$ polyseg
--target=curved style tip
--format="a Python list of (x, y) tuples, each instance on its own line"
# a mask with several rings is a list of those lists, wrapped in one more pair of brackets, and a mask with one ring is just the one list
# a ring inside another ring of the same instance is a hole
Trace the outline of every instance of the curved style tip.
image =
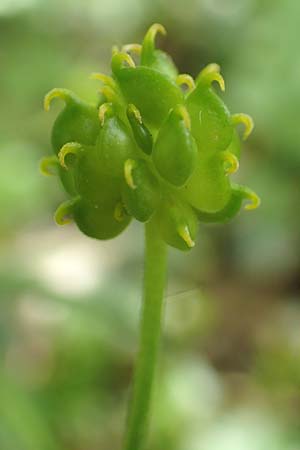
[(145, 38), (143, 39), (147, 40), (146, 39), (151, 41), (154, 42), (155, 38), (158, 33), (162, 34), (164, 37), (167, 33), (167, 32), (164, 26), (158, 23), (155, 23), (151, 25), (146, 33)]
[(220, 71), (220, 65), (219, 65), (215, 63), (210, 63), (202, 69), (199, 75), (201, 76), (205, 76), (210, 73), (219, 73)]
[(42, 158), (39, 163), (39, 169), (42, 174), (46, 176), (53, 176), (57, 175), (56, 170), (59, 164), (59, 161), (56, 155), (50, 155), (52, 156), (44, 157)]
[(186, 127), (190, 132), (191, 128), (191, 122), (189, 114), (185, 106), (179, 104), (174, 107), (173, 112), (177, 114), (183, 121)]
[(180, 86), (184, 85), (187, 86), (188, 90), (187, 93), (190, 93), (195, 87), (195, 82), (191, 75), (185, 74), (179, 74), (176, 79), (176, 83)]
[(119, 53), (121, 61), (127, 63), (129, 67), (131, 67), (135, 68), (136, 66), (134, 61), (128, 53)]
[(218, 77), (217, 75), (214, 81), (217, 81), (219, 85), (222, 92), (225, 92), (225, 83), (224, 78), (220, 75), (222, 74), (218, 74)]
[(89, 77), (91, 79), (95, 80), (99, 80), (103, 83), (114, 88), (116, 87), (116, 83), (113, 79), (113, 78), (104, 74), (100, 73), (91, 73)]
[(134, 43), (132, 44), (128, 44), (123, 46), (121, 50), (122, 53), (131, 53), (135, 54), (139, 56), (140, 55), (142, 50), (142, 46), (139, 44)]
[(133, 104), (128, 104), (126, 111), (126, 114), (134, 136), (136, 143), (145, 154), (149, 155), (152, 153), (153, 145), (153, 140), (152, 136), (150, 132), (143, 122), (141, 114), (138, 108)]
[(118, 202), (115, 207), (114, 212), (114, 217), (116, 221), (121, 222), (124, 220), (127, 214), (123, 204), (120, 202)]
[(135, 63), (131, 56), (127, 53), (123, 52), (117, 52), (113, 54), (111, 62), (111, 67), (113, 72), (116, 72), (121, 69), (124, 64), (125, 62), (129, 67), (134, 68), (136, 67)]
[(80, 199), (80, 197), (75, 197), (74, 199), (68, 200), (62, 203), (57, 209), (54, 215), (54, 219), (57, 225), (63, 226), (64, 225), (71, 223), (73, 220), (72, 216), (73, 214), (73, 210), (75, 205)]
[(225, 83), (224, 79), (220, 73), (220, 66), (214, 63), (212, 63), (205, 67), (200, 73), (196, 81), (197, 85), (199, 83), (209, 86), (215, 81), (218, 83), (221, 90), (223, 93), (225, 90)]
[(83, 150), (82, 145), (76, 142), (68, 142), (70, 143), (66, 143), (60, 150), (58, 154), (58, 157), (60, 165), (67, 170), (68, 170), (68, 166), (66, 164), (65, 159), (68, 154), (70, 154), (77, 155), (79, 151), (81, 151)]
[(43, 107), (44, 105), (44, 109), (47, 113), (50, 109), (50, 105), (53, 99), (58, 97), (65, 101), (66, 103), (72, 98), (72, 94), (69, 90), (61, 88), (54, 88), (45, 95), (44, 100)]
[(235, 125), (242, 124), (246, 127), (245, 128), (243, 135), (243, 139), (244, 141), (249, 137), (253, 130), (254, 126), (254, 122), (251, 116), (247, 114), (243, 113), (236, 113), (238, 114), (233, 114), (231, 117), (232, 124)]
[(125, 161), (124, 166), (124, 177), (127, 184), (133, 190), (137, 188), (136, 184), (134, 183), (133, 176), (133, 170), (136, 166), (136, 162), (134, 160), (130, 159), (129, 159)]
[(155, 39), (157, 34), (159, 33), (165, 36), (167, 33), (166, 34), (166, 30), (161, 24), (155, 23), (148, 28), (148, 30), (145, 35), (142, 46), (141, 59), (141, 63), (146, 65), (150, 63), (154, 55), (155, 51)]
[(113, 111), (112, 104), (110, 103), (103, 103), (99, 108), (98, 114), (101, 126), (103, 126), (105, 121), (106, 116), (111, 117), (113, 113)]
[(235, 173), (238, 171), (239, 167), (239, 161), (237, 157), (232, 153), (228, 151), (225, 151), (220, 154), (225, 166), (225, 173), (226, 175), (230, 175)]
[(244, 210), (248, 211), (256, 209), (260, 206), (261, 202), (261, 200), (259, 196), (253, 191), (247, 188), (244, 193), (245, 195), (245, 199), (249, 200), (250, 202), (251, 203), (247, 203), (244, 207)]
[(136, 118), (139, 123), (141, 124), (143, 123), (141, 114), (137, 107), (133, 104), (128, 104), (127, 110), (127, 114), (132, 115)]
[(98, 91), (105, 97), (108, 102), (113, 103), (119, 103), (119, 99), (118, 96), (113, 88), (107, 85), (105, 85)]
[(213, 81), (216, 81), (219, 85), (220, 88), (222, 92), (225, 92), (225, 83), (224, 79), (220, 73), (216, 72), (212, 73), (207, 75), (207, 79), (210, 85)]
[(181, 226), (183, 227), (179, 227), (177, 231), (180, 237), (182, 238), (189, 248), (193, 248), (195, 246), (195, 242), (192, 240), (188, 226)]

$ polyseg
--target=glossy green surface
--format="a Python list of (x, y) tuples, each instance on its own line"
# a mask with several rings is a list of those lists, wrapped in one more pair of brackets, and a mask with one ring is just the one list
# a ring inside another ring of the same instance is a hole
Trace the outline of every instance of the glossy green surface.
[(170, 183), (176, 186), (181, 186), (186, 183), (195, 169), (197, 158), (197, 145), (182, 115), (180, 109), (174, 108), (169, 114), (167, 119), (161, 127), (156, 140), (153, 152), (153, 161), (160, 175)]
[[(193, 247), (199, 222), (225, 222), (232, 218), (241, 208), (243, 198), (252, 202), (245, 209), (253, 209), (259, 205), (259, 198), (246, 187), (231, 185), (230, 176), (238, 169), (241, 149), (240, 138), (235, 128), (241, 122), (245, 127), (244, 139), (254, 127), (251, 118), (243, 113), (232, 115), (212, 85), (217, 82), (221, 90), (226, 88), (218, 65), (210, 64), (202, 70), (196, 80), (185, 74), (179, 76), (172, 59), (164, 52), (155, 48), (156, 33), (165, 34), (165, 29), (157, 23), (149, 28), (142, 45), (132, 44), (124, 46), (121, 51), (114, 48), (111, 61), (112, 75), (94, 74), (103, 84), (98, 107), (91, 106), (66, 89), (54, 89), (45, 97), (45, 108), (48, 109), (53, 98), (60, 97), (66, 104), (53, 125), (52, 144), (61, 166), (58, 172), (68, 194), (81, 200), (74, 204), (68, 203), (68, 215), (72, 215), (80, 230), (89, 236), (99, 239), (114, 237), (123, 231), (132, 217), (141, 222), (148, 222), (153, 215), (159, 231), (168, 244), (183, 251)], [(132, 58), (130, 52), (140, 53), (138, 66)], [(57, 217), (63, 223), (64, 207), (60, 207)], [(181, 84), (186, 84), (188, 92), (181, 90)], [(49, 157), (49, 167), (53, 162)]]
[(156, 210), (160, 200), (160, 186), (155, 176), (149, 170), (144, 160), (134, 161), (134, 166), (132, 172), (132, 178), (134, 185), (134, 189), (132, 188), (125, 182), (123, 187), (122, 196), (126, 209), (130, 215), (142, 222), (148, 221)]
[(114, 238), (122, 232), (128, 225), (131, 219), (130, 216), (125, 215), (117, 221), (115, 213), (115, 203), (100, 204), (90, 203), (84, 200), (80, 200), (74, 207), (74, 218), (79, 228), (83, 233), (92, 238), (103, 240)]

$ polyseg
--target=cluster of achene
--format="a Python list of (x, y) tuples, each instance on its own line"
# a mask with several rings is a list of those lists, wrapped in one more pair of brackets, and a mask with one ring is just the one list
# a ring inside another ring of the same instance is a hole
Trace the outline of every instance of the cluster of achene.
[(221, 99), (212, 88), (212, 83), (217, 82), (221, 90), (224, 90), (224, 81), (216, 64), (211, 64), (202, 70), (196, 80), (185, 74), (179, 74), (170, 56), (155, 47), (155, 37), (158, 32), (165, 34), (165, 30), (161, 25), (155, 24), (150, 27), (141, 45), (133, 44), (126, 45), (120, 50), (114, 47), (111, 62), (112, 75), (93, 74), (93, 78), (102, 80), (101, 100), (97, 106), (88, 104), (66, 89), (54, 89), (45, 96), (45, 107), (47, 111), (53, 98), (60, 97), (66, 104), (55, 121), (52, 132), (52, 145), (56, 155), (44, 159), (41, 164), (43, 171), (49, 174), (55, 166), (65, 189), (73, 198), (60, 206), (55, 215), (57, 223), (64, 224), (72, 217), (83, 233), (97, 239), (107, 239), (115, 237), (127, 227), (132, 217), (142, 222), (147, 222), (152, 218), (165, 241), (171, 246), (184, 250), (193, 247), (199, 222), (227, 222), (240, 210), (243, 200), (249, 200), (244, 209), (252, 209), (258, 206), (259, 198), (247, 187), (231, 183), (229, 175), (238, 170), (241, 144), (236, 125), (242, 122), (245, 126), (244, 139), (249, 135), (253, 127), (251, 118), (244, 114), (231, 115)]

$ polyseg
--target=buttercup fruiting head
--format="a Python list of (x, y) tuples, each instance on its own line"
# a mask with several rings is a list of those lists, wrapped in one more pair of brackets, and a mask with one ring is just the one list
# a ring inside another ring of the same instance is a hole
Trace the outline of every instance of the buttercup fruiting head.
[(102, 82), (100, 105), (94, 106), (83, 101), (67, 89), (54, 89), (46, 95), (44, 105), (47, 112), (54, 98), (63, 99), (64, 107), (56, 119), (52, 131), (52, 145), (55, 154), (41, 161), (41, 170), (48, 175), (57, 173), (66, 191), (72, 198), (60, 206), (54, 216), (58, 224), (64, 224), (73, 219), (84, 234), (97, 239), (110, 239), (121, 233), (133, 218), (141, 222), (153, 220), (165, 241), (170, 245), (184, 251), (194, 247), (199, 223), (227, 222), (239, 212), (244, 200), (248, 201), (244, 209), (249, 210), (259, 206), (260, 201), (257, 195), (247, 187), (231, 183), (230, 176), (239, 169), (241, 140), (235, 126), (242, 123), (245, 127), (243, 140), (249, 136), (253, 128), (253, 120), (246, 114), (231, 114), (215, 90), (215, 84), (224, 92), (225, 84), (218, 64), (210, 64), (201, 71), (195, 81), (189, 74), (179, 74), (171, 57), (154, 46), (157, 33), (165, 35), (166, 31), (162, 25), (154, 24), (148, 29), (142, 44), (125, 44), (121, 50), (113, 48), (111, 64), (112, 75), (94, 73), (91, 77)]

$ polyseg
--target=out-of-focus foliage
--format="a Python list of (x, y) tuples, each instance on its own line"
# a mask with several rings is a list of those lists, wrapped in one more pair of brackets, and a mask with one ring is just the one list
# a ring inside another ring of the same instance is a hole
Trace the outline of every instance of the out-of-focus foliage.
[(52, 221), (52, 212), (62, 199), (59, 188), (38, 173), (38, 160), (49, 153), (49, 131), (60, 105), (47, 115), (42, 110), (43, 95), (54, 86), (66, 86), (85, 98), (94, 102), (95, 81), (87, 80), (91, 71), (108, 72), (109, 49), (113, 43), (140, 41), (145, 29), (154, 21), (163, 22), (169, 32), (163, 47), (171, 52), (181, 72), (195, 72), (210, 62), (220, 63), (228, 89), (225, 100), (232, 112), (248, 111), (254, 117), (256, 126), (243, 155), (242, 173), (236, 179), (246, 180), (262, 197), (262, 207), (250, 215), (244, 213), (232, 225), (201, 228), (197, 248), (187, 257), (176, 251), (170, 253), (170, 284), (167, 298), (163, 350), (154, 402), (150, 450), (266, 450), (297, 450), (300, 446), (299, 421), (300, 349), (300, 285), (299, 281), (300, 175), (300, 59), (298, 49), (300, 3), (296, 0), (189, 0), (182, 2), (175, 0), (96, 0), (84, 1), (0, 0), (0, 168), (0, 448), (4, 450), (92, 450), (121, 448), (125, 409), (136, 351), (142, 260), (142, 228), (136, 225), (114, 242), (96, 243), (80, 235), (73, 227), (58, 230)]

